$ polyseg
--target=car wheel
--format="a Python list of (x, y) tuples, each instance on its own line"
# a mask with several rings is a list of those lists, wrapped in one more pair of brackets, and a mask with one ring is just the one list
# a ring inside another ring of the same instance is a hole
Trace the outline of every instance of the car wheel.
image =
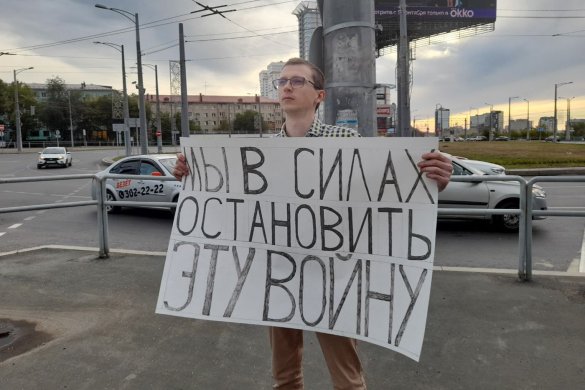
[(41, 169), (43, 167), (41, 165), (37, 165), (37, 169)]
[[(106, 205), (106, 211), (109, 213), (116, 213), (120, 212), (121, 208), (120, 206)], [(116, 199), (111, 191), (107, 191), (106, 198), (107, 201), (116, 201)]]
[[(520, 214), (505, 214), (503, 215), (494, 215), (493, 218), (494, 222), (501, 230), (510, 232), (514, 232), (518, 231), (520, 222)], [(518, 201), (507, 201), (497, 206), (496, 208), (501, 209), (518, 209), (519, 205)]]
[(68, 165), (69, 165), (70, 168), (72, 165), (72, 160), (71, 160)]

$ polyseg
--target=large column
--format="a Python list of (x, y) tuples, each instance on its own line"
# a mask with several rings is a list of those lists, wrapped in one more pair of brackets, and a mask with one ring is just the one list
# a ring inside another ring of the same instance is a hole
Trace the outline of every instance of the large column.
[(352, 1), (341, 1), (325, 0), (322, 9), (324, 46), (323, 51), (324, 71), (326, 79), (325, 89), (327, 94), (324, 106), (325, 110), (325, 123), (357, 128), (362, 136), (375, 136), (377, 129), (375, 118), (376, 109), (375, 78), (375, 42), (374, 19), (374, 0)]

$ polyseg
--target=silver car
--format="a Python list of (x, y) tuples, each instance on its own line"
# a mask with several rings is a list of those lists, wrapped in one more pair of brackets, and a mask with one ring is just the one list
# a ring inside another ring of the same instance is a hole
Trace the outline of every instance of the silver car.
[[(178, 180), (167, 181), (159, 180), (158, 177), (173, 177), (172, 173), (176, 162), (176, 155), (144, 155), (130, 156), (119, 160), (97, 175), (111, 174), (128, 175), (140, 175), (145, 177), (139, 180), (124, 178), (107, 178), (106, 183), (106, 200), (111, 201), (161, 202), (177, 202), (182, 185)], [(109, 205), (106, 210), (112, 213), (120, 211), (121, 207)], [(92, 199), (97, 199), (96, 180), (92, 187)]]
[(506, 173), (505, 167), (500, 165), (488, 162), (477, 160), (472, 160), (458, 156), (457, 159), (462, 160), (468, 165), (481, 171), (486, 174), (491, 175), (505, 175)]
[[(488, 181), (456, 182), (452, 181), (439, 195), (439, 208), (466, 208), (489, 209), (518, 209), (520, 202), (520, 183), (511, 181)], [(502, 231), (517, 231), (519, 227), (520, 216), (515, 214), (497, 215), (447, 215), (440, 214), (439, 219), (456, 219), (479, 218), (492, 220)], [(476, 169), (466, 161), (451, 156), (453, 167), (453, 176), (481, 176), (486, 174)], [(532, 192), (533, 210), (547, 210), (546, 194), (542, 187), (534, 185)]]
[(40, 152), (37, 161), (37, 168), (40, 169), (44, 167), (67, 167), (72, 165), (72, 156), (70, 152), (64, 147), (49, 147), (44, 149)]

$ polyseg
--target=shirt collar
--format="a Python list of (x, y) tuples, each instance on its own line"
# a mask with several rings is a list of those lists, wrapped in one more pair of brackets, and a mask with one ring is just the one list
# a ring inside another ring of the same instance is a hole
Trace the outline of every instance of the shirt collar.
[[(322, 129), (323, 125), (321, 121), (316, 117), (315, 117), (313, 122), (308, 130), (305, 135), (305, 137), (320, 137), (322, 134)], [(278, 134), (279, 137), (289, 137), (286, 131), (286, 121), (282, 126), (280, 131)]]

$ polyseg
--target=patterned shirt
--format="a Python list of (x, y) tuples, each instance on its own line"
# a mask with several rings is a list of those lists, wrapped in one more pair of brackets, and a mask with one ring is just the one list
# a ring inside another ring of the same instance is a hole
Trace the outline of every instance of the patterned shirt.
[[(315, 118), (310, 128), (306, 133), (305, 137), (359, 137), (360, 135), (356, 130), (349, 128), (324, 124), (316, 117)], [(280, 132), (275, 135), (277, 137), (288, 137), (286, 130), (286, 123), (284, 123), (281, 128)]]

